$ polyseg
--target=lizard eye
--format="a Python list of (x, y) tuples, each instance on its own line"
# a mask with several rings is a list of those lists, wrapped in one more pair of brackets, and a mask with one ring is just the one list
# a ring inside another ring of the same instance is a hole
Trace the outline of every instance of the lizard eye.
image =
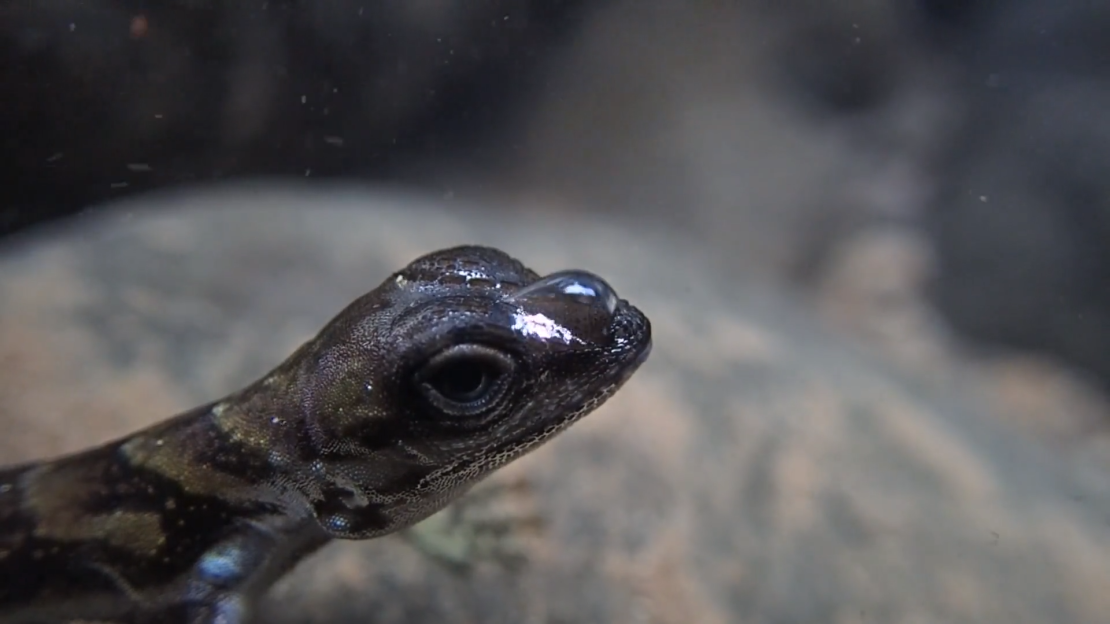
[(418, 387), (423, 395), (436, 408), (449, 416), (470, 416), (483, 413), (495, 406), (505, 395), (515, 367), (513, 359), (500, 351), (483, 345), (467, 344), (450, 347), (436, 354), (418, 371), (416, 378)]

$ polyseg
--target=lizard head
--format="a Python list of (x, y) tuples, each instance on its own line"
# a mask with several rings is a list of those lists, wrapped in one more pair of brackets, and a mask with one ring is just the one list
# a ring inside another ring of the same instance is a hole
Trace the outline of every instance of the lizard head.
[(564, 271), (542, 277), (499, 250), (472, 246), (442, 250), (417, 259), (341, 312), (300, 355), (298, 393), (306, 438), (315, 452), (323, 486), (310, 497), (321, 526), (333, 536), (361, 538), (389, 532), (423, 519), (496, 468), (532, 450), (603, 403), (637, 370), (651, 351), (650, 321), (599, 277), (584, 271)]

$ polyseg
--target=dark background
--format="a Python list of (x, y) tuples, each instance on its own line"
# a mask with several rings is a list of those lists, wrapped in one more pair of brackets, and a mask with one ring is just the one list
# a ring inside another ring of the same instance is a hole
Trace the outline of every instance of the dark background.
[(560, 198), (561, 208), (681, 224), (726, 261), (797, 284), (821, 273), (840, 241), (874, 223), (896, 223), (924, 237), (935, 261), (925, 292), (938, 312), (973, 346), (1045, 353), (1110, 387), (1110, 43), (1110, 6), (1107, 2), (1031, 0), (926, 1), (821, 3), (695, 2), (681, 8), (666, 3), (502, 0), (479, 2), (126, 1), (44, 0), (0, 5), (0, 133), (3, 137), (1, 232), (6, 236), (140, 191), (248, 176), (343, 177), (416, 186), (452, 195), (531, 192)]

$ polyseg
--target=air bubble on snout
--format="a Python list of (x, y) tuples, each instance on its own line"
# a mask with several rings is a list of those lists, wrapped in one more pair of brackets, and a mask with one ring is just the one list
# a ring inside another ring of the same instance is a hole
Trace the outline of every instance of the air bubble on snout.
[(607, 340), (619, 300), (614, 290), (601, 278), (591, 273), (574, 270), (559, 272), (546, 276), (506, 297), (505, 301), (517, 308), (514, 314), (512, 329), (520, 335), (552, 344), (600, 344)]
[(577, 270), (569, 270), (551, 274), (513, 293), (507, 300), (523, 304), (529, 302), (540, 303), (546, 301), (553, 303), (562, 302), (573, 302), (594, 307), (611, 315), (615, 312), (619, 299), (615, 291), (601, 278), (589, 272)]

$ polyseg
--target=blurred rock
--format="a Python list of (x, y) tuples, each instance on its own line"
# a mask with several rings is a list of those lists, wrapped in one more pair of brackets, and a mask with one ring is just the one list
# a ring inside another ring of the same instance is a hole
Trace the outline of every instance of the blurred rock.
[(94, 444), (238, 387), (278, 362), (353, 298), (420, 253), (462, 241), (498, 245), (542, 272), (573, 266), (596, 270), (650, 315), (657, 339), (651, 360), (617, 397), (557, 440), (497, 475), (492, 483), (527, 484), (543, 527), (523, 543), (524, 567), (510, 569), (479, 558), (461, 569), (446, 569), (397, 539), (334, 544), (295, 570), (271, 595), (259, 621), (272, 622), (651, 622), (935, 622), (1097, 624), (1110, 612), (1110, 461), (1102, 454), (1057, 451), (1031, 440), (993, 403), (975, 398), (958, 378), (941, 381), (901, 373), (829, 334), (790, 297), (718, 270), (692, 252), (700, 242), (627, 219), (529, 215), (347, 186), (256, 185), (136, 198), (74, 225), (6, 244), (0, 266), (0, 461), (45, 456)]
[[(481, 184), (511, 186), (522, 196), (541, 194), (560, 211), (596, 211), (651, 219), (704, 240), (703, 251), (737, 271), (778, 280), (819, 272), (826, 256), (839, 241), (872, 220), (914, 220), (924, 206), (930, 189), (923, 164), (936, 142), (935, 127), (945, 122), (948, 104), (937, 97), (943, 78), (925, 62), (913, 39), (905, 35), (899, 13), (882, 1), (776, 3), (699, 1), (681, 4), (659, 1), (616, 2), (599, 10), (576, 38), (568, 53), (555, 60), (551, 83), (535, 101), (535, 112), (509, 132), (520, 144), (504, 171), (498, 169)], [(449, 186), (464, 189), (469, 171)]]

